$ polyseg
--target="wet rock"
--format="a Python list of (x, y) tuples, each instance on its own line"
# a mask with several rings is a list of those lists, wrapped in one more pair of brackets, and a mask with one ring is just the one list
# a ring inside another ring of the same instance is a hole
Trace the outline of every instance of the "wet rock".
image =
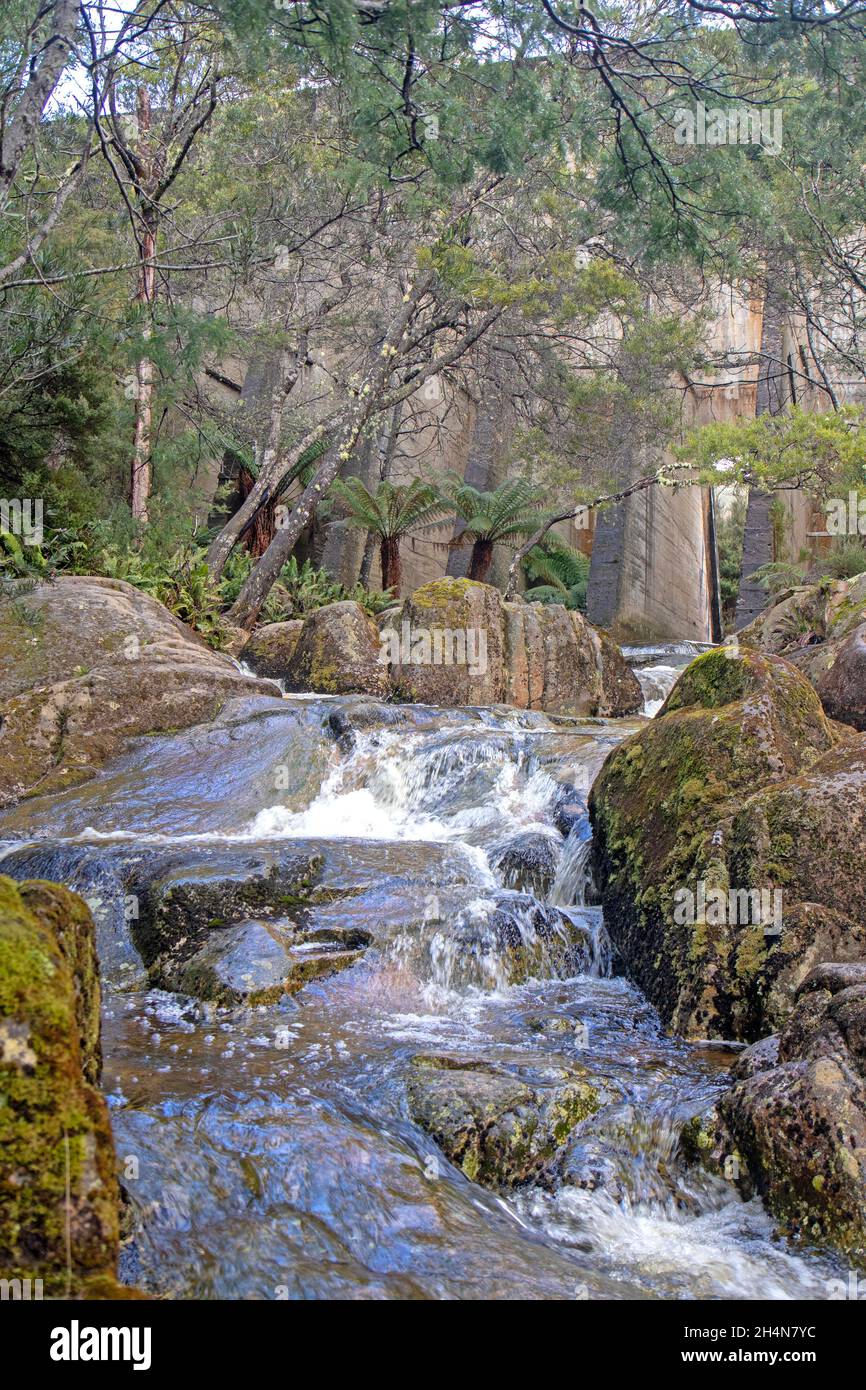
[(140, 956), (132, 941), (131, 923), (138, 907), (127, 893), (120, 867), (113, 859), (110, 852), (102, 853), (92, 847), (66, 843), (54, 844), (36, 843), (11, 851), (2, 859), (2, 870), (9, 877), (18, 881), (37, 878), (60, 883), (82, 897), (90, 909), (95, 929), (95, 941), (102, 979), (116, 985), (130, 987), (143, 982), (144, 973)]
[(495, 910), (480, 930), (470, 925), (455, 930), (457, 944), (468, 954), (479, 952), (483, 955), (493, 947), (503, 967), (508, 985), (519, 984), (531, 978), (570, 977), (589, 968), (592, 958), (592, 945), (588, 931), (557, 908), (542, 904), (528, 894), (509, 893), (501, 896)]
[(215, 652), (153, 599), (124, 582), (108, 579), (68, 576), (40, 585), (23, 600), (28, 617), (22, 619), (20, 606), (2, 599), (0, 608), (0, 806), (26, 795), (54, 792), (89, 779), (135, 735), (181, 729), (213, 718), (228, 698), (253, 692), (266, 693), (268, 688), (241, 673), (227, 656)]
[(601, 1102), (599, 1090), (581, 1070), (562, 1071), (542, 1084), (503, 1072), (487, 1061), (445, 1056), (428, 1056), (414, 1058), (407, 1086), (411, 1117), (431, 1136), (447, 1156), (471, 1181), (493, 1188), (517, 1186), (538, 1177), (577, 1125), (597, 1110)]
[(785, 1232), (806, 1241), (830, 1245), (858, 1265), (866, 1268), (866, 963), (841, 965), (834, 963), (820, 966), (802, 985), (795, 1010), (777, 1039), (778, 1055), (774, 1066), (769, 1039), (761, 1055), (741, 1058), (735, 1071), (736, 1083), (717, 1105), (718, 1137), (715, 1150), (735, 1153), (741, 1166), (740, 1183), (746, 1196), (757, 1190)]
[(254, 1005), (275, 1003), (285, 995), (293, 995), (313, 980), (326, 978), (358, 962), (372, 938), (366, 933), (350, 932), (343, 941), (336, 935), (324, 939), (318, 934), (309, 934), (285, 918), (281, 921), (247, 921), (236, 926), (213, 930), (202, 947), (187, 959), (162, 961), (159, 967), (163, 987), (225, 1005)]
[[(862, 874), (849, 883), (866, 804), (866, 769), (837, 738), (811, 685), (788, 662), (743, 648), (738, 656), (720, 649), (701, 656), (687, 668), (655, 720), (611, 752), (591, 792), (590, 812), (594, 828), (593, 867), (611, 937), (625, 968), (675, 1029), (693, 1037), (726, 1037), (750, 1042), (771, 1030), (824, 941), (843, 954), (862, 951)], [(699, 884), (705, 895), (716, 894), (713, 911), (699, 906)], [(781, 900), (783, 919), (779, 930), (776, 908)]]
[(293, 619), (269, 624), (259, 627), (240, 650), (240, 659), (261, 676), (281, 679), (285, 677), (304, 626), (304, 619)]
[(613, 1143), (598, 1136), (585, 1136), (577, 1136), (568, 1144), (558, 1168), (557, 1176), (564, 1186), (573, 1187), (588, 1191), (604, 1190), (617, 1202), (630, 1195), (631, 1187), (627, 1179), (634, 1162), (633, 1154), (624, 1155)]
[(413, 713), (404, 706), (371, 701), (357, 701), (330, 712), (327, 719), (327, 728), (344, 752), (350, 752), (354, 746), (358, 734), (383, 729), (398, 727), (410, 728), (414, 726)]
[(448, 706), (507, 704), (519, 708), (580, 715), (618, 715), (639, 711), (642, 701), (640, 686), (615, 644), (602, 632), (592, 627), (581, 615), (558, 605), (506, 603), (496, 588), (464, 579), (444, 578), (423, 586), (404, 601), (399, 618), (381, 631), (389, 657), (391, 685), (400, 698)]
[(561, 850), (561, 842), (558, 838), (542, 832), (527, 831), (514, 836), (490, 854), (491, 867), (500, 877), (507, 888), (528, 892), (540, 899), (547, 898), (555, 878)]
[[(287, 946), (303, 940), (300, 919), (321, 870), (321, 856), (301, 851), (249, 852), (215, 850), (169, 854), (157, 853), (126, 864), (126, 877), (139, 903), (139, 915), (133, 926), (133, 936), (153, 985), (230, 1003), (277, 988), (276, 968), (283, 970), (280, 981), (290, 975), (280, 937), (288, 935)], [(283, 932), (269, 936), (270, 924), (287, 923)]]
[(586, 822), (588, 828), (587, 794), (575, 788), (570, 786), (563, 786), (562, 791), (553, 811), (553, 822), (557, 830), (566, 838), (576, 826)]
[(389, 693), (387, 667), (380, 659), (379, 632), (374, 621), (359, 604), (353, 601), (341, 601), (314, 611), (306, 616), (296, 642), (281, 673), (288, 691), (310, 691), (326, 694), (340, 694), (358, 692), (384, 697)]
[(738, 1057), (731, 1070), (731, 1075), (738, 1080), (744, 1080), (776, 1067), (779, 1059), (779, 1036), (771, 1035), (748, 1047)]
[[(42, 1279), (45, 1297), (87, 1293), (87, 1282), (98, 1276), (112, 1284), (119, 1249), (119, 1196), (115, 1174), (115, 1156), (106, 1104), (97, 1086), (101, 1065), (98, 970), (91, 917), (82, 900), (59, 885), (37, 881), (18, 884), (0, 877), (0, 1246), (0, 1268), (4, 1278)], [(72, 1272), (67, 1277), (67, 1221)]]

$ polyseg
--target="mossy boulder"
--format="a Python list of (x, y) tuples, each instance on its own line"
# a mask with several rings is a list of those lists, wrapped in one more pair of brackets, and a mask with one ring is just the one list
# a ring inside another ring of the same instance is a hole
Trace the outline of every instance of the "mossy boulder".
[[(285, 661), (280, 663), (282, 676), (287, 690), (328, 694), (362, 693), (382, 697), (388, 696), (389, 688), (386, 664), (380, 659), (381, 647), (376, 623), (360, 604), (353, 601), (341, 601), (316, 610), (307, 615), (293, 645), (291, 639), (286, 640), (283, 647), (292, 649)], [(247, 659), (247, 648), (242, 655)]]
[(304, 619), (298, 618), (264, 625), (257, 629), (251, 638), (244, 643), (239, 654), (244, 663), (261, 676), (280, 679), (284, 678), (304, 627)]
[[(742, 1013), (743, 1037), (778, 1029), (791, 1009), (795, 993), (811, 969), (824, 959), (842, 962), (866, 959), (866, 876), (863, 871), (863, 850), (866, 843), (866, 737), (847, 740), (814, 760), (801, 774), (754, 792), (738, 809), (731, 824), (727, 856), (733, 882), (765, 886), (778, 894), (782, 907), (781, 932), (770, 950), (763, 950), (754, 961), (754, 987), (762, 1003), (757, 1017)], [(745, 960), (740, 962), (741, 974), (749, 967)]]
[(5, 1278), (42, 1279), (45, 1296), (88, 1294), (88, 1280), (113, 1285), (119, 1246), (119, 1195), (108, 1110), (98, 1087), (100, 1064), (99, 982), (92, 919), (82, 899), (58, 885), (37, 881), (18, 884), (0, 877), (0, 1271)]
[(580, 615), (561, 606), (506, 602), (497, 588), (465, 579), (444, 578), (424, 585), (405, 600), (401, 610), (382, 626), (381, 636), (388, 659), (392, 688), (401, 698), (445, 706), (502, 704), (563, 714), (615, 716), (637, 712), (643, 703), (640, 685), (615, 644)]
[(472, 1181), (494, 1189), (518, 1186), (538, 1178), (551, 1163), (577, 1125), (596, 1112), (607, 1096), (582, 1070), (552, 1069), (546, 1077), (526, 1077), (505, 1071), (484, 1060), (436, 1055), (414, 1057), (407, 1083), (410, 1115), (435, 1141), (447, 1157)]
[[(785, 914), (799, 903), (821, 903), (846, 915), (843, 903), (831, 893), (815, 896), (805, 875), (782, 882), (775, 870), (779, 853), (788, 851), (788, 838), (769, 842), (761, 857), (745, 852), (752, 839), (744, 816), (759, 816), (750, 799), (794, 783), (838, 746), (838, 738), (810, 684), (786, 661), (743, 648), (738, 653), (720, 648), (700, 656), (686, 669), (656, 719), (611, 752), (590, 794), (594, 870), (610, 935), (625, 969), (659, 1009), (666, 1023), (688, 1036), (752, 1039), (770, 1031), (766, 1002), (773, 978), (793, 963), (788, 953), (808, 931), (808, 917), (799, 920), (800, 936), (775, 935), (776, 888), (782, 888)], [(765, 920), (768, 903), (773, 907), (773, 921)]]
[(710, 1167), (724, 1162), (725, 1154), (737, 1156), (736, 1174), (744, 1197), (759, 1193), (785, 1233), (807, 1242), (830, 1245), (862, 1268), (866, 1268), (866, 962), (821, 964), (801, 985), (794, 1011), (776, 1041), (766, 1040), (742, 1055), (733, 1069), (734, 1085), (722, 1098), (710, 1120), (704, 1160)]
[(280, 694), (239, 671), (231, 659), (211, 649), (155, 600), (124, 582), (108, 579), (71, 576), (44, 583), (19, 600), (0, 599), (0, 806), (26, 795), (50, 793), (88, 780), (135, 735), (176, 730), (213, 719), (228, 698), (255, 693)]

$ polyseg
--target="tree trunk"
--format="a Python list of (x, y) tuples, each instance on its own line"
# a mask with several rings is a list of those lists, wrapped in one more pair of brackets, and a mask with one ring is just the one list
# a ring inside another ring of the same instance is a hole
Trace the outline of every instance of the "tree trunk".
[(314, 516), (319, 502), (337, 475), (342, 462), (339, 452), (335, 450), (331, 458), (321, 464), (290, 515), (286, 526), (277, 530), (269, 548), (248, 577), (227, 615), (227, 620), (234, 625), (251, 630), (263, 603), (305, 529)]
[(364, 550), (358, 578), (359, 583), (365, 588), (369, 588), (369, 584), (373, 558), (375, 551), (376, 537), (372, 531), (368, 531), (366, 536)]
[(484, 582), (489, 571), (493, 557), (493, 541), (486, 539), (477, 539), (473, 544), (470, 562), (466, 578), (480, 582)]
[[(258, 559), (265, 553), (273, 538), (276, 528), (276, 500), (272, 497), (261, 507), (254, 517), (243, 539), (244, 546), (254, 558)], [(238, 475), (238, 486), (242, 502), (248, 497), (255, 484), (254, 476), (242, 465)]]
[(259, 509), (276, 500), (277, 489), (284, 478), (311, 445), (321, 438), (325, 430), (319, 425), (308, 431), (294, 448), (285, 455), (280, 456), (280, 441), (285, 403), (298, 378), (298, 354), (285, 351), (281, 355), (278, 376), (271, 399), (266, 440), (255, 482), (240, 506), (213, 541), (207, 553), (207, 560), (212, 580), (219, 581), (231, 551), (255, 520)]
[(400, 597), (401, 575), (401, 563), (399, 547), (399, 537), (385, 537), (380, 540), (380, 559), (382, 574), (382, 590), (393, 589), (395, 598)]
[[(151, 468), (154, 363), (146, 352), (137, 363), (135, 422), (131, 471), (130, 502), (133, 517), (145, 525), (148, 520), (148, 504), (152, 483)], [(152, 332), (151, 316), (156, 294), (155, 259), (158, 220), (155, 208), (145, 200), (141, 208), (143, 231), (139, 248), (139, 266), (138, 285), (135, 302), (146, 307), (147, 315), (144, 328), (144, 339), (150, 339)], [(151, 122), (150, 93), (145, 86), (140, 86), (137, 95), (138, 134), (144, 160), (148, 161), (147, 148)]]
[[(380, 436), (380, 460), (378, 474), (380, 481), (386, 481), (389, 477), (395, 454), (403, 405), (401, 400), (392, 409), (387, 431), (384, 437)], [(365, 588), (369, 588), (369, 583), (373, 557), (375, 550), (376, 538), (373, 532), (367, 532), (363, 555), (359, 573), (359, 581)]]

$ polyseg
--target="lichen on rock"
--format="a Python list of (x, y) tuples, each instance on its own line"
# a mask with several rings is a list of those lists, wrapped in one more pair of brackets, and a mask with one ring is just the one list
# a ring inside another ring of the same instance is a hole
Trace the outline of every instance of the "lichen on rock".
[(432, 1137), (445, 1154), (471, 1181), (493, 1188), (517, 1186), (539, 1177), (577, 1126), (596, 1111), (604, 1101), (604, 1091), (578, 1068), (539, 1079), (505, 1072), (485, 1060), (443, 1055), (415, 1056), (407, 1083), (410, 1112), (414, 1120)]

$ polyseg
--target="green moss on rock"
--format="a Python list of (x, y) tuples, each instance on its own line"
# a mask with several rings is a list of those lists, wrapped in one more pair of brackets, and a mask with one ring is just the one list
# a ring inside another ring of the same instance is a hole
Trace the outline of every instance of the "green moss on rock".
[[(770, 891), (779, 886), (771, 867), (790, 865), (793, 839), (790, 817), (765, 837), (736, 834), (736, 828), (759, 789), (788, 785), (834, 748), (838, 740), (810, 684), (788, 662), (744, 649), (736, 655), (719, 648), (696, 659), (684, 672), (656, 719), (610, 754), (593, 788), (589, 806), (594, 829), (594, 867), (609, 930), (628, 971), (674, 1028), (689, 1035), (752, 1038), (766, 1031), (765, 1002), (772, 962), (784, 960), (778, 942), (768, 942), (754, 921), (732, 922), (682, 910), (684, 892), (692, 893), (697, 906), (698, 885), (726, 894), (754, 887)], [(743, 851), (743, 842), (753, 844), (751, 857)]]
[(83, 900), (57, 885), (39, 882), (20, 884), (0, 877), (0, 1272), (4, 1278), (42, 1278), (46, 1296), (79, 1292), (91, 1276), (113, 1277), (118, 1251), (118, 1192), (113, 1145), (106, 1104), (96, 1085), (99, 1073), (99, 990), (92, 921)]

